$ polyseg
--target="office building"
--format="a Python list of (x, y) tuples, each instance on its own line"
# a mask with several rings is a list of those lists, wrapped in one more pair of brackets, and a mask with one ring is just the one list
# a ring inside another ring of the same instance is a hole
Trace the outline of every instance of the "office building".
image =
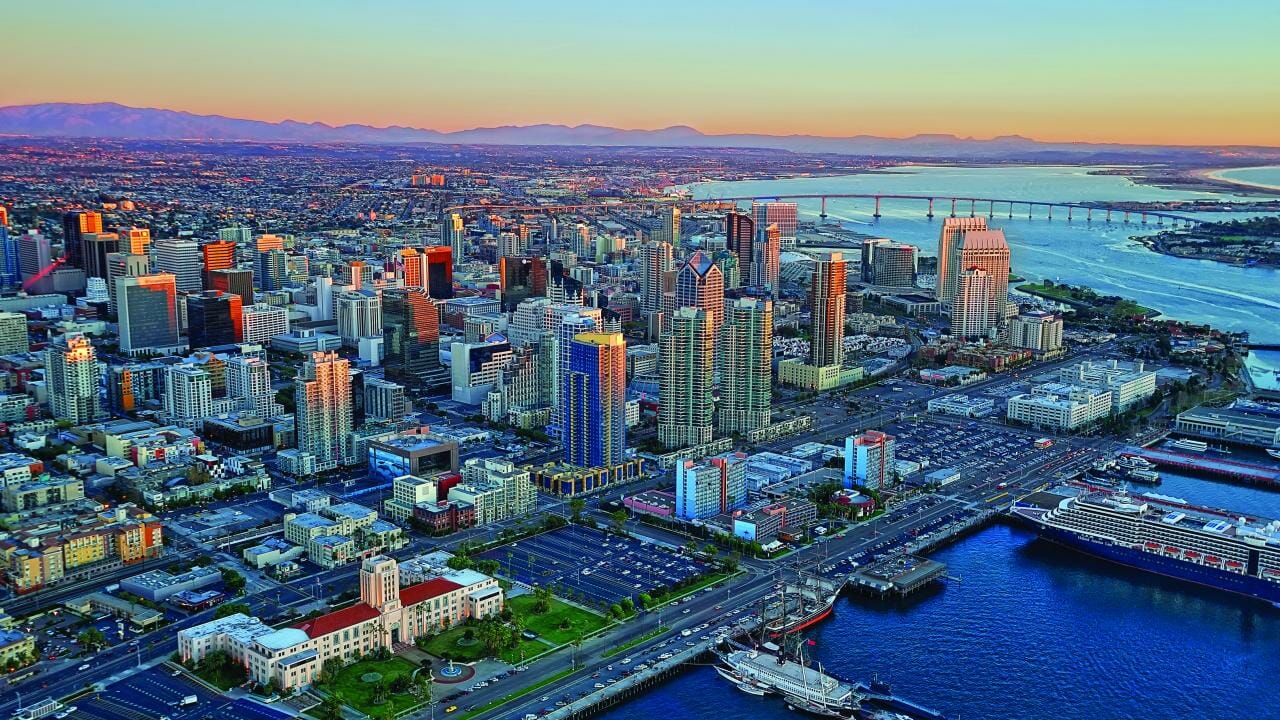
[(26, 316), (20, 313), (6, 312), (0, 312), (0, 355), (5, 355), (28, 352), (30, 348)]
[(107, 278), (107, 256), (112, 253), (120, 252), (123, 246), (117, 233), (99, 233), (82, 233), (80, 240), (80, 244), (86, 277), (96, 277)]
[(117, 280), (124, 277), (136, 277), (149, 274), (149, 257), (141, 255), (133, 255), (115, 252), (107, 254), (105, 269), (106, 274), (105, 281), (108, 291), (108, 313), (112, 316), (119, 316), (119, 306), (118, 302), (119, 292)]
[(101, 233), (103, 229), (101, 214), (93, 211), (72, 211), (64, 214), (63, 219), (64, 243), (64, 254), (71, 265), (84, 268), (83, 259), (85, 255), (82, 244), (84, 234), (93, 233)]
[(1038, 354), (1051, 353), (1061, 349), (1063, 337), (1063, 321), (1060, 314), (1037, 310), (1032, 310), (1020, 314), (1009, 323), (1009, 342), (1011, 346), (1030, 349)]
[(334, 353), (317, 353), (312, 354), (295, 380), (295, 404), (296, 444), (299, 455), (309, 455), (313, 460), (313, 466), (320, 472), (356, 462), (347, 452), (347, 436), (352, 430), (352, 395), (349, 362)]
[(548, 278), (547, 260), (540, 257), (526, 257), (504, 256), (499, 258), (499, 297), (504, 311), (513, 311), (521, 302), (530, 297), (542, 297), (547, 294)]
[(18, 286), (21, 280), (21, 275), (19, 267), (19, 251), (17, 241), (17, 237), (10, 232), (8, 211), (4, 206), (0, 206), (0, 287), (11, 288)]
[(1051, 383), (1035, 386), (1031, 392), (1011, 396), (1007, 402), (1007, 419), (1011, 422), (1059, 432), (1071, 432), (1094, 425), (1106, 419), (1110, 414), (1112, 406), (1112, 393), (1108, 390), (1099, 390), (1063, 383)]
[(370, 289), (361, 291), (347, 291), (338, 294), (336, 300), (336, 314), (338, 333), (346, 347), (356, 347), (361, 338), (383, 335), (382, 300), (378, 294)]
[(660, 337), (659, 365), (660, 399), (658, 414), (658, 440), (667, 448), (691, 447), (711, 442), (713, 434), (714, 332), (710, 314), (703, 310), (687, 307), (678, 309), (671, 317), (668, 330)]
[(873, 283), (874, 271), (874, 259), (876, 250), (881, 246), (891, 244), (892, 240), (881, 238), (867, 238), (862, 240), (861, 253), (861, 271), (860, 276), (863, 282)]
[(170, 353), (178, 351), (184, 347), (179, 337), (175, 282), (174, 275), (164, 273), (130, 277), (116, 278), (119, 323), (120, 351), (126, 354), (133, 355), (144, 353)]
[(510, 342), (502, 335), (495, 334), (478, 343), (453, 343), (451, 349), (452, 400), (470, 405), (480, 405), (501, 380), (502, 372), (513, 355)]
[(755, 226), (758, 229), (774, 225), (778, 226), (780, 247), (790, 248), (795, 246), (796, 242), (798, 223), (798, 205), (793, 202), (776, 201), (760, 202), (752, 201), (752, 214)]
[(289, 324), (288, 311), (282, 307), (260, 303), (242, 307), (242, 321), (241, 326), (242, 342), (252, 344), (265, 345), (269, 344), (272, 338), (289, 332)]
[(450, 247), (453, 261), (459, 263), (466, 260), (466, 236), (464, 223), (462, 215), (458, 213), (444, 213), (441, 217), (441, 246)]
[(718, 431), (723, 435), (744, 434), (770, 425), (772, 394), (772, 301), (767, 299), (739, 299), (728, 305), (725, 323), (721, 330), (717, 356), (720, 363), (720, 401), (717, 420)]
[(846, 267), (842, 254), (832, 252), (817, 260), (811, 278), (809, 297), (811, 316), (812, 337), (810, 347), (810, 364), (816, 367), (841, 366), (843, 362), (845, 319)]
[(211, 290), (188, 296), (186, 306), (189, 346), (193, 349), (197, 349), (242, 342), (243, 338), (243, 310), (241, 296), (215, 290)]
[(711, 323), (712, 341), (723, 320), (724, 314), (724, 284), (722, 272), (707, 253), (698, 250), (683, 264), (678, 272), (676, 283), (676, 308), (690, 307), (705, 311)]
[(364, 382), (364, 400), (366, 417), (371, 420), (400, 420), (406, 416), (411, 408), (404, 386), (375, 377), (367, 377)]
[(1116, 360), (1101, 362), (1086, 361), (1058, 369), (1058, 378), (1060, 382), (1111, 393), (1112, 409), (1116, 414), (1124, 413), (1136, 406), (1144, 403), (1156, 392), (1156, 373), (1145, 369), (1143, 361), (1130, 363)]
[(994, 279), (987, 271), (980, 268), (970, 268), (961, 272), (956, 283), (956, 292), (952, 299), (951, 308), (950, 335), (960, 338), (970, 338), (987, 336), (996, 325), (996, 302), (994, 286)]
[(640, 282), (641, 308), (644, 313), (657, 312), (663, 309), (664, 276), (672, 270), (674, 266), (672, 245), (657, 240), (641, 244), (638, 262), (639, 266), (637, 274)]
[[(876, 286), (910, 288), (915, 284), (917, 249), (914, 245), (886, 241), (873, 245), (870, 278), (863, 278)], [(864, 253), (866, 247), (864, 242)]]
[(654, 235), (655, 241), (669, 244), (673, 247), (679, 247), (680, 241), (681, 210), (675, 205), (659, 209), (659, 226)]
[(620, 464), (625, 460), (626, 344), (621, 333), (586, 332), (576, 335), (569, 347), (569, 368), (563, 377), (561, 396), (564, 453), (565, 463), (582, 467), (605, 467)]
[(443, 386), (449, 382), (449, 374), (439, 360), (439, 309), (425, 290), (398, 288), (384, 290), (382, 297), (380, 327), (379, 331), (383, 340), (385, 373), (387, 378), (416, 391), (427, 390)]
[(210, 289), (241, 296), (242, 307), (248, 307), (254, 305), (253, 270), (228, 268), (212, 270), (209, 274)]
[(149, 256), (152, 242), (150, 230), (145, 228), (131, 227), (118, 230), (119, 243), (117, 252), (128, 254)]
[(203, 260), (197, 241), (190, 239), (163, 238), (156, 241), (154, 245), (155, 257), (155, 264), (157, 271), (174, 275), (176, 288), (179, 292), (194, 293), (200, 292), (204, 286)]
[(426, 282), (429, 295), (433, 300), (446, 300), (454, 297), (453, 284), (453, 267), (454, 249), (449, 246), (429, 246), (424, 249)]
[(23, 281), (30, 282), (48, 272), (52, 261), (52, 248), (49, 239), (36, 231), (32, 230), (19, 237), (17, 242), (18, 248), (18, 265), (20, 274)]
[(775, 224), (764, 226), (757, 224), (757, 235), (752, 251), (750, 285), (776, 299), (780, 289), (780, 257), (781, 237), (779, 227)]
[(87, 337), (79, 333), (67, 333), (51, 342), (45, 352), (45, 369), (50, 408), (54, 417), (78, 425), (90, 422), (100, 417), (99, 385), (100, 381), (99, 368), (95, 350)]
[(844, 485), (851, 488), (854, 484), (876, 490), (889, 487), (894, 479), (896, 437), (879, 431), (869, 430), (857, 436), (846, 437), (844, 456)]
[[(203, 270), (203, 277), (206, 289), (216, 289), (213, 284), (212, 273), (219, 270), (233, 270), (236, 266), (236, 254), (237, 246), (235, 242), (218, 240), (206, 243), (200, 247)], [(250, 288), (252, 285), (252, 272), (249, 270), (250, 282)]]
[(740, 278), (743, 283), (750, 283), (752, 276), (751, 270), (754, 256), (754, 245), (756, 234), (755, 224), (752, 215), (745, 213), (734, 211), (727, 214), (725, 222), (726, 226), (726, 248), (736, 256), (738, 264)]

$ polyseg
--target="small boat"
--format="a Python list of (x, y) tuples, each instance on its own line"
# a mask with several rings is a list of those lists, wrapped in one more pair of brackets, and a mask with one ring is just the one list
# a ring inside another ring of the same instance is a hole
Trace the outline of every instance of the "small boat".
[(1171, 443), (1169, 446), (1175, 449), (1199, 453), (1203, 453), (1207, 451), (1209, 447), (1206, 442), (1188, 439), (1179, 439)]
[(1267, 448), (1266, 453), (1271, 457), (1280, 460), (1280, 448)]

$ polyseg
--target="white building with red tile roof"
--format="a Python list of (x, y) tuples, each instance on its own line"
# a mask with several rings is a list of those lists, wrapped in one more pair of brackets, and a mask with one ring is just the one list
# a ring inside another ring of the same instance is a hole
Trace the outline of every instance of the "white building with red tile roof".
[(282, 690), (311, 684), (319, 675), (325, 661), (335, 657), (346, 663), (383, 647), (390, 652), (395, 644), (411, 643), (418, 637), (450, 628), (470, 618), (485, 618), (503, 611), (504, 593), (494, 578), (472, 571), (462, 571), (401, 587), (397, 561), (384, 555), (364, 559), (360, 572), (360, 603), (276, 631), (255, 618), (235, 614), (179, 632), (179, 653), (182, 661), (199, 662), (211, 652), (221, 651), (245, 667), (249, 678), (264, 685), (273, 681)]

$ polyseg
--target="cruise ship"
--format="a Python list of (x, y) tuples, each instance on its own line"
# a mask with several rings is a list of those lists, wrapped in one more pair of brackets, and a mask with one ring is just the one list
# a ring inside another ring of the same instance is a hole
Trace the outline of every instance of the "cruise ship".
[(1243, 518), (1230, 519), (1230, 514), (1181, 503), (1165, 505), (1148, 495), (1134, 497), (1123, 491), (1092, 491), (1073, 496), (1049, 492), (1038, 493), (1015, 505), (1013, 514), (1034, 524), (1046, 539), (1119, 564), (1260, 599), (1280, 607), (1280, 520), (1263, 524)]

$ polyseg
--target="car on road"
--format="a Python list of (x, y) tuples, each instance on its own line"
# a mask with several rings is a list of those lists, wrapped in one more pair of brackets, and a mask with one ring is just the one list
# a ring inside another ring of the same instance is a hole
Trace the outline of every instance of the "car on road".
[(446, 714), (447, 713), (452, 713), (457, 711), (458, 707), (455, 705), (451, 705), (445, 709)]

